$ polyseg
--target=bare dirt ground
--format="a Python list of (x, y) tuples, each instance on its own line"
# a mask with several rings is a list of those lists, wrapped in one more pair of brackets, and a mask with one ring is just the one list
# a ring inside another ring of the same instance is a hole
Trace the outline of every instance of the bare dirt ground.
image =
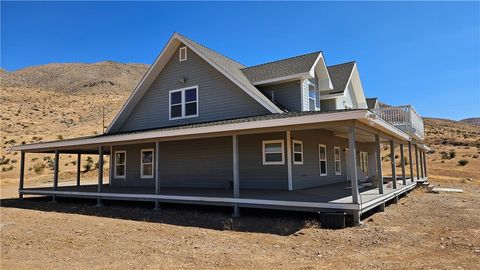
[[(230, 219), (231, 208), (194, 207), (175, 205), (165, 205), (161, 211), (153, 211), (150, 203), (107, 203), (103, 208), (95, 208), (92, 200), (62, 200), (55, 204), (44, 198), (16, 199), (16, 185), (2, 185), (1, 232), (1, 269), (57, 269), (67, 267), (78, 269), (158, 268), (163, 269), (177, 268), (190, 269), (219, 268), (240, 269), (258, 268), (299, 269), (369, 269), (373, 268), (406, 269), (477, 269), (480, 261), (480, 182), (470, 181), (455, 185), (465, 189), (465, 193), (428, 193), (421, 189), (415, 190), (397, 204), (392, 204), (382, 213), (375, 213), (364, 219), (365, 226), (340, 230), (320, 229), (314, 215), (271, 211), (266, 214), (258, 211), (244, 210), (241, 219)], [(438, 180), (445, 185), (452, 185)]]
[[(206, 269), (210, 268), (245, 269), (430, 269), (480, 269), (480, 130), (477, 126), (439, 119), (425, 119), (427, 143), (435, 148), (435, 152), (427, 155), (430, 182), (437, 185), (464, 189), (464, 193), (428, 193), (419, 187), (398, 203), (388, 206), (385, 212), (373, 213), (364, 217), (364, 226), (339, 230), (322, 229), (314, 214), (251, 210), (242, 210), (242, 217), (232, 220), (230, 208), (203, 207), (180, 205), (163, 205), (161, 211), (153, 211), (152, 203), (133, 203), (107, 202), (103, 208), (95, 208), (92, 200), (61, 200), (57, 203), (50, 203), (49, 198), (31, 197), (21, 200), (17, 200), (18, 170), (18, 153), (6, 151), (11, 145), (97, 134), (102, 132), (102, 106), (105, 106), (106, 124), (111, 120), (134, 86), (130, 84), (139, 80), (143, 72), (127, 65), (106, 62), (101, 64), (110, 73), (98, 72), (98, 65), (88, 72), (89, 65), (61, 65), (45, 66), (11, 74), (2, 74), (1, 104), (0, 193), (1, 269), (143, 269), (147, 268), (170, 269)], [(52, 184), (51, 160), (42, 155), (27, 154), (26, 186)], [(75, 156), (62, 155), (60, 165), (61, 185), (74, 178)], [(95, 169), (81, 174), (83, 183), (96, 181)], [(389, 169), (387, 151), (384, 157), (387, 174)], [(463, 158), (469, 162), (464, 167), (458, 164)], [(8, 75), (9, 85), (4, 84)]]

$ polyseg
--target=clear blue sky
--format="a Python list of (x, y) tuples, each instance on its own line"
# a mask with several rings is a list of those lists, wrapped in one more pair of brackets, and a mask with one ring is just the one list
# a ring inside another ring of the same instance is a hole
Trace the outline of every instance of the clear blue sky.
[(186, 3), (145, 2), (139, 3), (117, 2), (48, 2), (44, 3), (26, 2), (1, 2), (1, 67), (11, 71), (28, 66), (57, 62), (93, 62), (112, 60), (122, 62), (151, 63), (175, 30), (246, 65), (252, 65), (318, 50), (323, 50), (328, 65), (357, 60), (366, 95), (394, 105), (413, 104), (422, 115), (454, 119), (480, 116), (480, 2), (401, 2), (389, 3), (381, 2), (355, 3), (347, 2), (287, 3), (253, 3)]

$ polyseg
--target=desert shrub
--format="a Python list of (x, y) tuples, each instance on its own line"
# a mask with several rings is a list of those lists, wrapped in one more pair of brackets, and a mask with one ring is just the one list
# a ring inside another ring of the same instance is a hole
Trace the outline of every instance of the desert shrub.
[(45, 164), (41, 162), (38, 162), (34, 164), (33, 168), (34, 172), (38, 175), (42, 174), (46, 166)]
[(476, 158), (474, 159), (478, 158), (478, 155), (473, 155), (472, 158)]
[(2, 156), (2, 158), (0, 158), (0, 165), (5, 165), (9, 163), (10, 161), (10, 159), (5, 157), (6, 156)]
[(2, 167), (2, 172), (6, 172), (12, 170), (13, 170), (14, 166), (12, 165), (8, 167)]
[(459, 159), (458, 163), (460, 166), (464, 166), (468, 164), (470, 162), (468, 160), (464, 159), (460, 160)]
[(451, 149), (449, 152), (449, 158), (451, 159), (455, 158), (456, 154), (456, 153), (455, 149)]
[(443, 151), (441, 152), (440, 152), (442, 160), (443, 159), (448, 159), (449, 158), (449, 154), (447, 152)]
[(63, 135), (59, 135), (57, 136), (58, 140), (64, 140), (64, 139)]
[(84, 169), (83, 173), (84, 172), (85, 173), (91, 170), (93, 166), (93, 160), (89, 155), (86, 160), (86, 164), (83, 165)]

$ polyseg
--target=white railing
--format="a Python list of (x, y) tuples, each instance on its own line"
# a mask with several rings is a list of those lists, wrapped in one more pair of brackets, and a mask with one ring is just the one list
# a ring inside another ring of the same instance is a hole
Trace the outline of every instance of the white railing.
[(424, 140), (424, 124), (422, 119), (420, 116), (411, 105), (403, 105), (405, 106), (388, 107), (384, 107), (376, 109), (373, 109), (373, 112), (380, 117), (413, 136), (415, 136), (419, 139)]

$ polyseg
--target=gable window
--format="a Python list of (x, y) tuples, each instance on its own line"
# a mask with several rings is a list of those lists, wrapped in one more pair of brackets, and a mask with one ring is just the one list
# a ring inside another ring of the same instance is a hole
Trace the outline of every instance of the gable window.
[(334, 151), (335, 165), (335, 175), (341, 175), (341, 164), (340, 147), (334, 147)]
[(125, 178), (126, 176), (126, 151), (115, 151), (115, 167), (114, 174), (115, 178)]
[(154, 150), (152, 149), (142, 149), (141, 152), (141, 178), (153, 178), (153, 173), (154, 165), (153, 167), (154, 161)]
[(263, 165), (283, 165), (284, 163), (284, 141), (282, 140), (270, 140), (268, 141), (264, 141), (262, 142), (263, 154)]
[(186, 46), (179, 48), (179, 60), (180, 62), (188, 60), (187, 59), (187, 48)]
[(294, 140), (293, 143), (293, 148), (294, 164), (300, 165), (303, 164), (303, 142)]
[(198, 86), (192, 86), (194, 87), (182, 88), (184, 89), (173, 90), (169, 92), (169, 119), (171, 120), (184, 118), (197, 117), (198, 115)]
[(327, 174), (327, 157), (326, 146), (321, 144), (319, 146), (319, 160), (320, 172), (320, 176), (326, 176)]

